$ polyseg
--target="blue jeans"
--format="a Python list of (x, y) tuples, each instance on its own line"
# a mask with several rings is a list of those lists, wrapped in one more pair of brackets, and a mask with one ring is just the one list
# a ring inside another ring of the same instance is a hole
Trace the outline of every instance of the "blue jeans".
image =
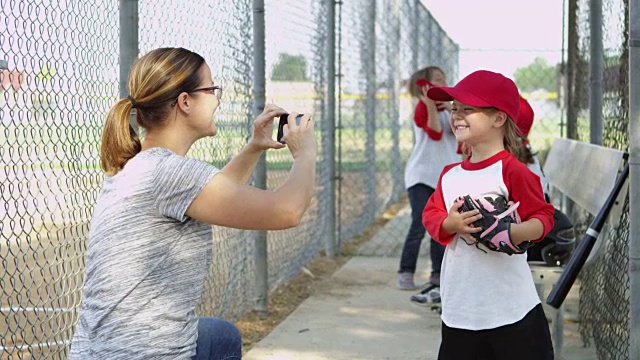
[[(409, 231), (406, 236), (401, 257), (399, 272), (404, 272), (415, 273), (421, 244), (426, 232), (422, 222), (422, 214), (429, 198), (436, 190), (424, 184), (416, 184), (408, 189), (408, 196), (411, 208), (412, 220)], [(431, 275), (435, 276), (439, 276), (444, 253), (444, 246), (432, 239), (430, 240), (430, 256), (432, 264)]]
[(240, 332), (233, 324), (227, 321), (215, 318), (204, 318), (199, 318), (198, 327), (197, 350), (193, 360), (232, 360), (241, 359), (242, 353), (242, 341)]

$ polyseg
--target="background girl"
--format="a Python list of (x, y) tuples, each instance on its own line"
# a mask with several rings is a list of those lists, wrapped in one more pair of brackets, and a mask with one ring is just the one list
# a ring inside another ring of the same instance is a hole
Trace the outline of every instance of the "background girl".
[[(439, 175), (445, 165), (455, 162), (461, 159), (456, 155), (457, 143), (455, 137), (448, 123), (450, 115), (447, 103), (436, 102), (426, 97), (426, 93), (431, 86), (446, 86), (446, 76), (440, 68), (431, 65), (416, 72), (411, 77), (409, 85), (409, 91), (411, 95), (419, 99), (414, 114), (414, 147), (405, 167), (405, 182), (412, 213), (412, 221), (404, 242), (397, 278), (397, 285), (399, 289), (408, 290), (415, 290), (414, 276), (422, 240), (426, 233), (422, 220), (422, 213), (429, 197), (433, 194)], [(440, 283), (440, 269), (445, 247), (431, 239), (430, 244), (431, 269), (430, 280), (423, 290), (425, 294), (418, 294), (422, 300), (427, 300), (426, 293), (432, 291), (428, 299), (440, 301), (437, 287)]]

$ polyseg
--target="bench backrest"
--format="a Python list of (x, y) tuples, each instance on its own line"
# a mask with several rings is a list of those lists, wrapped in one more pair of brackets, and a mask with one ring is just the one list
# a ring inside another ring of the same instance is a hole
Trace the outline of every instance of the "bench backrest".
[(549, 183), (576, 203), (594, 215), (599, 211), (614, 186), (622, 162), (623, 152), (613, 149), (568, 139), (556, 138), (546, 158), (543, 171)]

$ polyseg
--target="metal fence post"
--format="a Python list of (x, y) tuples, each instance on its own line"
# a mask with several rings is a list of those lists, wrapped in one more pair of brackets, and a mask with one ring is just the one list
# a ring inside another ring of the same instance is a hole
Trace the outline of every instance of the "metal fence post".
[(604, 58), (603, 49), (603, 31), (602, 27), (603, 21), (602, 4), (602, 0), (590, 0), (590, 88), (590, 142), (593, 144), (603, 145), (603, 114), (602, 107), (603, 85)]
[(640, 359), (640, 24), (637, 20), (640, 16), (640, 0), (629, 0), (629, 25), (630, 29), (629, 54), (629, 147), (630, 180), (629, 201), (630, 208), (629, 263), (630, 297), (630, 337), (629, 359)]
[(336, 143), (335, 138), (336, 110), (336, 75), (336, 34), (335, 29), (336, 19), (335, 8), (336, 4), (335, 0), (326, 0), (327, 2), (327, 53), (327, 105), (326, 112), (327, 126), (327, 131), (323, 140), (323, 152), (326, 160), (329, 185), (328, 198), (328, 212), (322, 216), (328, 216), (324, 233), (325, 241), (325, 252), (328, 257), (334, 257), (336, 253), (336, 172), (335, 147)]
[(411, 63), (412, 67), (411, 72), (412, 73), (418, 70), (419, 62), (419, 58), (418, 54), (420, 47), (420, 41), (419, 37), (421, 36), (420, 29), (420, 12), (422, 4), (420, 0), (414, 0), (413, 6), (412, 19), (413, 23), (411, 27), (411, 45), (412, 54)]
[(400, 119), (400, 72), (401, 62), (400, 58), (402, 33), (401, 28), (401, 0), (394, 0), (392, 12), (393, 20), (393, 35), (396, 40), (393, 43), (391, 75), (391, 81), (389, 85), (391, 86), (392, 106), (392, 117), (390, 120), (392, 135), (392, 158), (390, 170), (392, 175), (392, 191), (389, 199), (389, 203), (394, 203), (399, 200), (401, 194), (404, 188), (403, 183), (403, 165), (401, 160), (399, 135)]
[(376, 2), (372, 2), (370, 6), (368, 6), (362, 29), (365, 49), (361, 49), (362, 53), (362, 66), (364, 67), (365, 77), (365, 123), (366, 138), (365, 143), (365, 158), (367, 163), (365, 173), (365, 188), (367, 200), (364, 216), (366, 217), (365, 224), (369, 224), (374, 220), (376, 209), (376, 146), (375, 142), (376, 120), (376, 80), (376, 37), (371, 35), (376, 33), (375, 29), (376, 19)]
[[(125, 98), (129, 95), (127, 87), (128, 76), (131, 67), (137, 58), (139, 53), (139, 29), (138, 24), (139, 20), (138, 11), (138, 0), (119, 0), (119, 21), (120, 25), (119, 48), (120, 52), (119, 61), (119, 88), (120, 98)], [(130, 123), (134, 130), (138, 133), (138, 126), (135, 120), (135, 108), (132, 112)]]
[(566, 101), (567, 129), (566, 136), (570, 139), (578, 139), (577, 124), (577, 116), (579, 103), (575, 95), (576, 93), (574, 87), (576, 83), (576, 77), (579, 45), (578, 44), (577, 21), (577, 0), (568, 0), (568, 24), (567, 55), (566, 78)]
[[(265, 67), (265, 11), (264, 0), (253, 0), (253, 63), (254, 67), (253, 90), (253, 116), (254, 118), (264, 110), (265, 104), (265, 86), (266, 82)], [(254, 306), (254, 310), (258, 313), (263, 315), (268, 313), (268, 292), (269, 288), (268, 279), (268, 264), (267, 231), (254, 231), (253, 234), (255, 246), (255, 290), (256, 300)], [(263, 153), (258, 162), (254, 171), (255, 187), (262, 189), (267, 189), (267, 172), (266, 153)]]

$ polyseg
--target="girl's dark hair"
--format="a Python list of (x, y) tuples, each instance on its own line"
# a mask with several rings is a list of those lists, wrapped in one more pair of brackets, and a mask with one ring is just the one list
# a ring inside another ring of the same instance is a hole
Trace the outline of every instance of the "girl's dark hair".
[(413, 73), (410, 78), (408, 88), (409, 93), (414, 97), (417, 98), (422, 94), (422, 89), (416, 85), (416, 81), (419, 79), (426, 79), (430, 81), (432, 80), (435, 71), (439, 71), (444, 74), (444, 71), (440, 68), (436, 66), (430, 66), (419, 70)]
[(128, 77), (128, 90), (133, 101), (128, 98), (118, 100), (108, 112), (103, 131), (100, 154), (100, 164), (103, 171), (108, 175), (114, 175), (123, 168), (125, 164), (141, 150), (140, 139), (129, 123), (134, 100), (136, 104), (136, 122), (141, 128), (148, 129), (162, 125), (168, 114), (172, 104), (182, 92), (188, 92), (197, 88), (203, 81), (199, 71), (205, 62), (204, 58), (199, 54), (183, 48), (158, 48), (144, 55), (133, 64)]

